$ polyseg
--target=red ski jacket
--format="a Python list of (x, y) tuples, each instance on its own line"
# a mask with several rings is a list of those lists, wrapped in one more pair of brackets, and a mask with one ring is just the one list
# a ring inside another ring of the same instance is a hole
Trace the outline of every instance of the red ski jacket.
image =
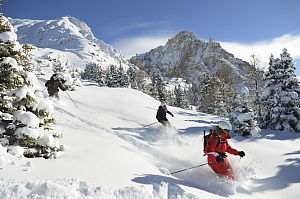
[(223, 152), (221, 153), (227, 152), (231, 154), (236, 155), (238, 154), (238, 151), (230, 146), (227, 141), (229, 139), (231, 139), (231, 137), (229, 134), (222, 132), (222, 136), (223, 137), (219, 138), (216, 133), (215, 135), (215, 131), (214, 129), (213, 133), (207, 141), (207, 144), (204, 150), (204, 153), (209, 154), (213, 154), (219, 152)]

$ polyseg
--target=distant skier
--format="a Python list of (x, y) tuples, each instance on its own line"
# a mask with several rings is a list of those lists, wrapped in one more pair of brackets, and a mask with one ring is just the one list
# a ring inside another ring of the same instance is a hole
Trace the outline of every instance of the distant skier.
[(215, 173), (219, 176), (223, 177), (227, 177), (230, 179), (234, 180), (235, 178), (231, 166), (228, 161), (227, 158), (226, 152), (235, 155), (239, 155), (240, 157), (244, 157), (245, 155), (244, 151), (239, 151), (233, 148), (228, 144), (227, 140), (232, 138), (229, 134), (230, 130), (232, 130), (232, 127), (230, 123), (225, 121), (221, 121), (218, 126), (215, 127), (212, 134), (207, 141), (207, 144), (204, 150), (205, 154), (207, 154), (207, 160), (209, 164), (209, 162), (213, 162), (215, 163), (210, 163), (209, 165)]
[(49, 97), (54, 97), (58, 99), (59, 99), (58, 93), (59, 91), (58, 87), (59, 88), (63, 91), (65, 91), (66, 90), (62, 84), (59, 79), (58, 79), (56, 74), (53, 74), (50, 79), (51, 80), (48, 80), (45, 84), (45, 85), (47, 88), (49, 95)]
[(157, 111), (156, 118), (158, 121), (159, 122), (164, 126), (169, 127), (171, 126), (170, 123), (166, 117), (166, 113), (170, 114), (173, 118), (175, 116), (169, 111), (168, 110), (166, 106), (166, 103), (165, 102), (161, 102), (161, 104), (158, 109)]

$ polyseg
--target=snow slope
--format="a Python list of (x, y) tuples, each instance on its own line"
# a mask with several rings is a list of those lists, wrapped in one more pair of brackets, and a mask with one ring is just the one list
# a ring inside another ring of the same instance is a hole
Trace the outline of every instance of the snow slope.
[[(74, 103), (65, 92), (60, 92), (61, 101), (54, 101), (56, 123), (53, 131), (64, 134), (60, 141), (63, 151), (54, 154), (54, 159), (29, 159), (19, 156), (8, 154), (4, 148), (0, 147), (0, 198), (118, 198), (221, 198), (300, 198), (300, 168), (299, 148), (300, 134), (295, 133), (263, 130), (260, 137), (251, 138), (235, 137), (229, 141), (233, 147), (246, 153), (244, 158), (228, 155), (231, 163), (236, 172), (237, 182), (227, 182), (218, 178), (207, 165), (185, 171), (172, 175), (166, 173), (172, 172), (206, 163), (206, 158), (203, 154), (202, 143), (203, 130), (208, 130), (224, 118), (173, 107), (168, 108), (176, 117), (168, 117), (173, 126), (171, 129), (164, 129), (158, 122), (145, 128), (144, 126), (156, 122), (155, 117), (157, 108), (160, 103), (147, 95), (135, 90), (118, 88), (101, 88), (88, 81), (84, 81), (83, 86), (72, 92), (68, 92)], [(48, 77), (44, 79), (40, 79), (43, 83)]]

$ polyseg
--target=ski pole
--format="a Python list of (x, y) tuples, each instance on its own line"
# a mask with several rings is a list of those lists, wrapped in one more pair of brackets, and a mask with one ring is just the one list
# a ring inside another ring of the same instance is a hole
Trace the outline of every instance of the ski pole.
[(46, 87), (40, 92), (42, 92), (48, 87)]
[(65, 91), (74, 104), (76, 107), (77, 108), (78, 108), (74, 101), (73, 100), (70, 96), (67, 91)]
[(185, 169), (170, 173), (171, 174), (173, 174), (188, 170), (202, 166), (210, 164), (216, 162), (216, 161), (212, 162), (206, 163), (192, 167)]
[(45, 86), (44, 85), (40, 80), (41, 79), (37, 78), (38, 80), (41, 84), (41, 85)]
[(148, 125), (142, 127), (144, 128), (150, 126), (158, 122), (155, 122)]

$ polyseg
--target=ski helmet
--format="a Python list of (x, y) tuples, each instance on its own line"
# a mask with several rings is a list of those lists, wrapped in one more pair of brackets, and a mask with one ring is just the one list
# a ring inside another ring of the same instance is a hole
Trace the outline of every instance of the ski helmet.
[(232, 127), (230, 123), (226, 121), (220, 121), (219, 123), (219, 127), (224, 130), (226, 129), (227, 130), (232, 130)]
[(161, 102), (161, 106), (166, 106), (166, 103), (165, 102)]

